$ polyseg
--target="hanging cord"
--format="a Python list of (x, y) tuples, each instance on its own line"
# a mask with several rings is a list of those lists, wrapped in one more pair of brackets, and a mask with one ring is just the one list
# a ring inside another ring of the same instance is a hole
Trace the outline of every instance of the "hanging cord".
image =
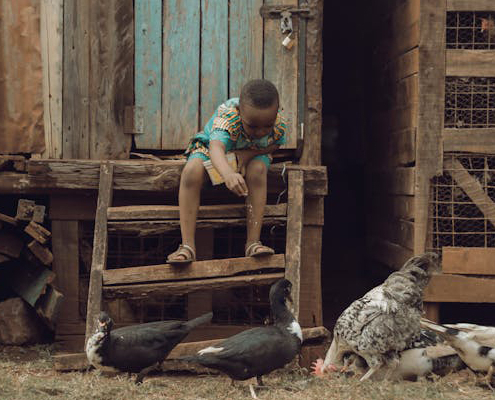
[[(286, 180), (285, 175), (286, 177), (286, 163), (284, 162), (282, 171), (281, 172), (282, 179), (284, 184), (284, 188), (279, 194), (276, 203), (276, 205), (280, 204), (281, 199), (283, 195), (287, 192), (287, 187)], [(270, 235), (274, 236), (274, 231), (276, 227), (276, 225), (273, 225), (270, 229)]]

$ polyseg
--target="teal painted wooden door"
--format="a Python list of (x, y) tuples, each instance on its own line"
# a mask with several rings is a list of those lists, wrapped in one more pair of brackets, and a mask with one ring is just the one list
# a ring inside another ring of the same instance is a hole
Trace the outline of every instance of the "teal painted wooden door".
[[(194, 0), (135, 0), (135, 104), (144, 109), (144, 133), (135, 136), (136, 148), (171, 150), (185, 149), (190, 138), (203, 127), (218, 105), (230, 97), (237, 97), (243, 84), (252, 78), (269, 78), (278, 88), (281, 98), (281, 106), (289, 124), (288, 148), (296, 148), (297, 95), (297, 34), (296, 45), (289, 50), (281, 45), (285, 36), (280, 29), (280, 19), (262, 19), (258, 10), (264, 4), (298, 4), (296, 0)], [(294, 28), (297, 33), (297, 20), (294, 18)]]

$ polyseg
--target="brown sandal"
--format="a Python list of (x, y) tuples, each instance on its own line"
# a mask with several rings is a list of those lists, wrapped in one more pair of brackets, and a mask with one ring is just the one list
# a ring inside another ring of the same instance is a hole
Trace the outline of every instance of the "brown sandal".
[[(176, 264), (185, 264), (190, 263), (194, 261), (196, 261), (196, 257), (194, 249), (190, 246), (185, 244), (180, 244), (178, 250), (170, 254), (167, 258), (166, 262), (173, 265)], [(181, 255), (185, 257), (182, 259), (174, 259), (172, 258), (178, 256)]]
[(257, 241), (252, 243), (246, 248), (245, 253), (246, 257), (256, 257), (261, 256), (272, 255), (276, 252), (271, 248), (263, 245), (260, 241)]

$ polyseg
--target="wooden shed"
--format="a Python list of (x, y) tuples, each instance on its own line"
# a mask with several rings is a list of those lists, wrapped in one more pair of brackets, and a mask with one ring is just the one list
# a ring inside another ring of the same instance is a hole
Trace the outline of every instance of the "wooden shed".
[[(269, 311), (267, 300), (269, 284), (285, 275), (294, 282), (297, 314), (304, 329), (322, 326), (320, 267), (323, 199), (327, 192), (326, 168), (321, 166), (320, 144), (321, 140), (322, 0), (299, 1), (245, 0), (216, 1), (200, 0), (119, 0), (97, 1), (55, 0), (26, 0), (0, 5), (0, 23), (5, 26), (3, 37), (14, 45), (2, 48), (2, 59), (11, 61), (0, 66), (0, 91), (10, 107), (1, 107), (1, 150), (0, 191), (7, 204), (14, 204), (18, 197), (34, 199), (47, 207), (55, 278), (53, 286), (65, 296), (56, 326), (56, 339), (81, 351), (85, 333), (92, 332), (99, 307), (110, 309), (118, 325), (168, 318), (190, 318), (212, 309), (215, 313), (214, 323), (196, 331), (188, 340), (217, 339), (265, 322)], [(243, 83), (252, 78), (269, 78), (280, 90), (281, 106), (289, 122), (289, 140), (284, 149), (280, 149), (269, 172), (269, 196), (262, 237), (278, 254), (259, 261), (243, 257), (245, 213), (243, 205), (225, 190), (208, 187), (204, 192), (198, 225), (198, 261), (182, 272), (163, 264), (165, 256), (180, 243), (177, 202), (179, 178), (185, 160), (182, 154), (190, 137), (202, 127), (220, 102), (237, 95)], [(31, 36), (22, 34), (30, 21)], [(281, 44), (287, 36), (291, 46)], [(318, 331), (305, 331), (310, 338)], [(8, 214), (10, 208), (6, 206), (0, 212)]]
[(442, 274), (434, 276), (425, 293), (427, 315), (438, 320), (438, 304), (443, 302), (494, 303), (494, 224), (495, 94), (495, 3), (487, 0), (406, 0), (383, 2), (384, 6), (374, 15), (373, 84), (372, 88), (374, 109), (369, 131), (367, 195), (368, 210), (367, 253), (369, 258), (396, 269), (411, 255), (430, 250), (439, 252), (442, 256)]

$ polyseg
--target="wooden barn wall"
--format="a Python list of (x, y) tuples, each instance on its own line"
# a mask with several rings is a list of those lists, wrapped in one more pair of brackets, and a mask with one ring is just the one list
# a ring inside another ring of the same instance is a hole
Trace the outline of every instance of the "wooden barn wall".
[(19, 153), (41, 153), (45, 147), (43, 131), (43, 107), (42, 70), (40, 36), (40, 0), (0, 0), (0, 7), (0, 150), (0, 154)]
[(369, 258), (396, 269), (412, 254), (414, 247), (414, 212), (416, 136), (418, 121), (418, 105), (419, 95), (418, 74), (419, 70), (420, 0), (386, 1), (374, 9), (372, 29), (372, 57), (370, 107), (370, 127), (367, 146), (367, 241), (367, 254)]
[(131, 136), (124, 133), (124, 106), (133, 104), (133, 63), (134, 55), (133, 10), (132, 0), (86, 1), (64, 0), (63, 58), (63, 101), (62, 158), (95, 159), (123, 159), (128, 158), (131, 145)]

